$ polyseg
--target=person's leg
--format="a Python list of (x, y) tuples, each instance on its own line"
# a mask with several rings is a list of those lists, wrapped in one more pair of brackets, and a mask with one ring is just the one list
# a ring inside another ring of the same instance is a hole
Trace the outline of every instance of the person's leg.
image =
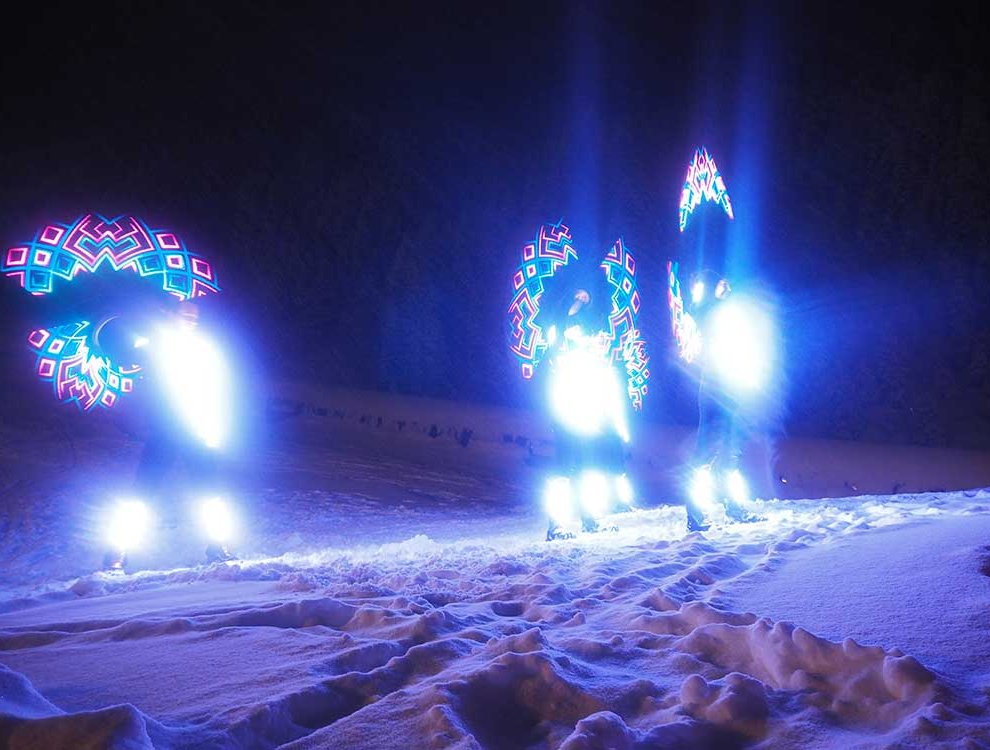
[(689, 486), (685, 503), (688, 531), (706, 531), (710, 526), (709, 507), (714, 500), (715, 480), (715, 465), (718, 459), (722, 434), (722, 408), (704, 377), (699, 385), (698, 398), (698, 425), (693, 463), (690, 469)]
[[(554, 424), (554, 457), (551, 476), (544, 480), (544, 502), (548, 501), (546, 493), (550, 492), (551, 483), (555, 484), (555, 492), (563, 492), (563, 487), (567, 485), (569, 497), (565, 498), (557, 496), (554, 503), (569, 503), (571, 507), (570, 515), (574, 517), (575, 501), (577, 489), (577, 481), (575, 468), (578, 462), (578, 447), (575, 437), (565, 428), (559, 424)], [(563, 532), (560, 526), (560, 520), (548, 511), (548, 521), (547, 540), (559, 537)]]
[(137, 492), (143, 500), (150, 502), (158, 502), (164, 492), (166, 478), (177, 457), (177, 449), (172, 439), (166, 432), (156, 430), (149, 434), (144, 444), (135, 473), (134, 485)]
[[(148, 432), (136, 467), (132, 484), (132, 494), (134, 499), (155, 507), (160, 507), (165, 492), (167, 476), (175, 460), (175, 448), (169, 437), (168, 431), (153, 429)], [(106, 549), (103, 560), (103, 568), (115, 571), (123, 571), (127, 561), (126, 551), (122, 549)]]

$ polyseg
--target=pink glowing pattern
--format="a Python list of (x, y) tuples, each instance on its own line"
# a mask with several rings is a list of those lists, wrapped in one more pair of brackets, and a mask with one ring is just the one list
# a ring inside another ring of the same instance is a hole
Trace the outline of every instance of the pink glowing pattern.
[(636, 277), (636, 261), (620, 238), (606, 254), (601, 266), (607, 277), (612, 290), (612, 307), (609, 318), (609, 329), (605, 334), (613, 361), (624, 365), (627, 377), (627, 394), (634, 408), (638, 410), (642, 408), (644, 396), (648, 393), (649, 359), (644, 338), (638, 324), (641, 302)]
[[(0, 272), (18, 281), (25, 290), (38, 296), (52, 294), (59, 285), (57, 280), (67, 283), (84, 274), (129, 271), (158, 285), (162, 292), (184, 300), (206, 296), (220, 291), (214, 267), (205, 258), (190, 251), (174, 232), (153, 228), (138, 218), (124, 215), (109, 219), (97, 214), (86, 214), (70, 224), (51, 223), (39, 230), (31, 241), (18, 244), (0, 255)], [(55, 397), (63, 403), (73, 402), (83, 411), (116, 406), (120, 397), (133, 391), (141, 369), (138, 365), (116, 363), (101, 350), (88, 320), (33, 330), (27, 340), (37, 359), (35, 371), (42, 380), (52, 383)]]
[(731, 202), (723, 179), (714, 160), (704, 147), (697, 150), (689, 166), (683, 187), (679, 207), (679, 226), (681, 233), (685, 230), (690, 216), (703, 200), (713, 202), (721, 206), (731, 221), (734, 217)]
[(667, 297), (671, 320), (672, 332), (679, 357), (689, 364), (695, 361), (701, 352), (701, 337), (693, 317), (685, 311), (680, 282), (678, 276), (679, 263), (669, 260), (667, 264), (668, 288)]
[(55, 397), (63, 403), (74, 402), (82, 411), (89, 411), (96, 407), (112, 408), (121, 396), (132, 391), (140, 369), (137, 365), (121, 366), (114, 363), (92, 346), (92, 328), (89, 322), (81, 321), (46, 329), (33, 330), (28, 337), (28, 344), (37, 356), (36, 373), (43, 380), (52, 383)]
[(570, 229), (559, 222), (555, 225), (542, 225), (535, 241), (524, 246), (522, 256), (522, 263), (512, 278), (513, 296), (508, 310), (510, 327), (510, 349), (519, 363), (522, 376), (528, 380), (534, 376), (535, 370), (548, 348), (548, 341), (542, 328), (536, 321), (546, 281), (561, 267), (576, 259), (577, 254), (571, 243)]
[(173, 232), (152, 228), (137, 217), (124, 215), (109, 219), (96, 214), (87, 214), (68, 224), (51, 224), (42, 228), (31, 241), (10, 248), (0, 259), (0, 272), (17, 280), (26, 290), (35, 295), (45, 295), (54, 292), (57, 278), (69, 283), (82, 273), (95, 273), (103, 268), (116, 272), (126, 270), (158, 283), (163, 291), (181, 299), (200, 297), (220, 291), (213, 267), (206, 259), (189, 251)]
[[(559, 224), (542, 226), (535, 241), (524, 246), (521, 265), (512, 277), (513, 296), (508, 310), (510, 349), (516, 358), (524, 378), (531, 379), (549, 347), (547, 332), (536, 322), (547, 280), (563, 267), (577, 259), (578, 255), (572, 244), (569, 227)], [(627, 394), (635, 409), (641, 409), (650, 373), (645, 343), (638, 325), (641, 303), (636, 276), (636, 260), (619, 239), (606, 254), (601, 264), (611, 289), (611, 309), (607, 330), (600, 333), (598, 337), (603, 356), (624, 365), (627, 377)]]

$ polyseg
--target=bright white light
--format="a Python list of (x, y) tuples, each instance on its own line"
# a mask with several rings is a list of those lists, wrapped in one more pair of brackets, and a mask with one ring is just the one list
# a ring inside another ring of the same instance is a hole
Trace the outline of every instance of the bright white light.
[(742, 505), (748, 503), (750, 499), (748, 487), (747, 483), (741, 472), (737, 469), (730, 471), (726, 479), (727, 487), (730, 498), (737, 504)]
[(571, 484), (569, 478), (561, 476), (554, 476), (547, 479), (544, 488), (544, 507), (547, 514), (556, 525), (564, 526), (568, 525), (574, 521), (574, 506), (572, 495)]
[(586, 515), (593, 519), (597, 519), (605, 515), (608, 511), (610, 496), (609, 483), (605, 474), (599, 471), (589, 470), (582, 473), (580, 480), (580, 497), (582, 509)]
[(702, 350), (703, 344), (701, 333), (694, 318), (689, 313), (682, 313), (681, 336), (678, 342), (680, 351), (680, 355), (686, 362), (691, 363), (698, 357)]
[(125, 552), (140, 546), (146, 535), (150, 521), (150, 511), (144, 502), (137, 500), (128, 500), (119, 502), (110, 515), (107, 531), (107, 540), (114, 551)]
[(555, 359), (553, 374), (550, 380), (549, 406), (559, 422), (576, 434), (590, 437), (598, 434), (610, 423), (624, 440), (628, 440), (628, 429), (625, 424), (623, 393), (616, 373), (604, 356), (589, 342), (561, 352)]
[(692, 286), (691, 291), (692, 300), (693, 304), (698, 305), (704, 297), (705, 291), (705, 287), (704, 283), (700, 281), (696, 281)]
[(627, 506), (632, 506), (635, 498), (635, 494), (631, 482), (625, 474), (621, 474), (615, 477), (615, 494), (621, 503)]
[(218, 544), (223, 545), (231, 540), (234, 530), (234, 516), (229, 504), (220, 498), (214, 497), (203, 501), (200, 506), (199, 517), (201, 527), (208, 538)]
[(759, 307), (736, 297), (723, 302), (712, 314), (711, 333), (706, 345), (711, 362), (717, 374), (725, 385), (744, 391), (751, 392), (759, 389), (767, 383), (774, 353), (773, 326), (769, 316)]
[(161, 329), (155, 341), (155, 354), (164, 375), (164, 385), (178, 415), (189, 430), (211, 448), (218, 448), (227, 437), (230, 427), (229, 399), (230, 381), (225, 360), (215, 345), (207, 338), (194, 330), (176, 326)]
[(147, 337), (139, 335), (135, 339), (133, 346), (137, 349), (147, 347), (150, 341)]
[(691, 497), (693, 504), (706, 514), (710, 513), (715, 508), (715, 483), (713, 473), (709, 467), (704, 466), (695, 470), (692, 480), (690, 490)]

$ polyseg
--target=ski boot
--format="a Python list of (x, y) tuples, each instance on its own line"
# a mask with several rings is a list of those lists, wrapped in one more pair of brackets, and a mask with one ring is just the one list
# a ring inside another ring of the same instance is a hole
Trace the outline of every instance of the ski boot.
[(765, 518), (747, 510), (739, 504), (731, 500), (726, 502), (725, 508), (726, 510), (726, 517), (730, 522), (741, 523), (753, 523), (765, 520)]
[(126, 551), (118, 551), (108, 550), (103, 557), (102, 570), (110, 573), (119, 574), (124, 574), (127, 561)]
[(227, 562), (238, 558), (230, 552), (226, 545), (212, 543), (206, 547), (206, 559), (208, 563)]
[(547, 530), (546, 541), (550, 541), (566, 539), (572, 539), (576, 536), (573, 532), (565, 530), (561, 527), (551, 523)]
[(724, 484), (728, 497), (723, 500), (727, 520), (731, 522), (746, 523), (758, 522), (766, 519), (746, 509), (750, 499), (748, 484), (738, 468), (733, 468), (725, 475)]
[(692, 512), (690, 508), (687, 511), (687, 529), (689, 533), (694, 532), (703, 532), (708, 531), (711, 527), (710, 521), (703, 515), (698, 515)]

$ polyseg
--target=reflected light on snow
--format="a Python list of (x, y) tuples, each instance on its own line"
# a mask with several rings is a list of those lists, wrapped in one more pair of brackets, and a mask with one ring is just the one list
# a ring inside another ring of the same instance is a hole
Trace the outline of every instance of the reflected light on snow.
[(114, 550), (124, 552), (131, 550), (141, 545), (147, 533), (150, 522), (150, 511), (144, 502), (137, 500), (127, 500), (119, 502), (110, 515), (106, 537), (108, 542)]
[(199, 515), (200, 525), (207, 537), (212, 541), (222, 545), (227, 543), (231, 540), (234, 530), (234, 515), (229, 503), (218, 497), (214, 497), (205, 500), (200, 504)]

